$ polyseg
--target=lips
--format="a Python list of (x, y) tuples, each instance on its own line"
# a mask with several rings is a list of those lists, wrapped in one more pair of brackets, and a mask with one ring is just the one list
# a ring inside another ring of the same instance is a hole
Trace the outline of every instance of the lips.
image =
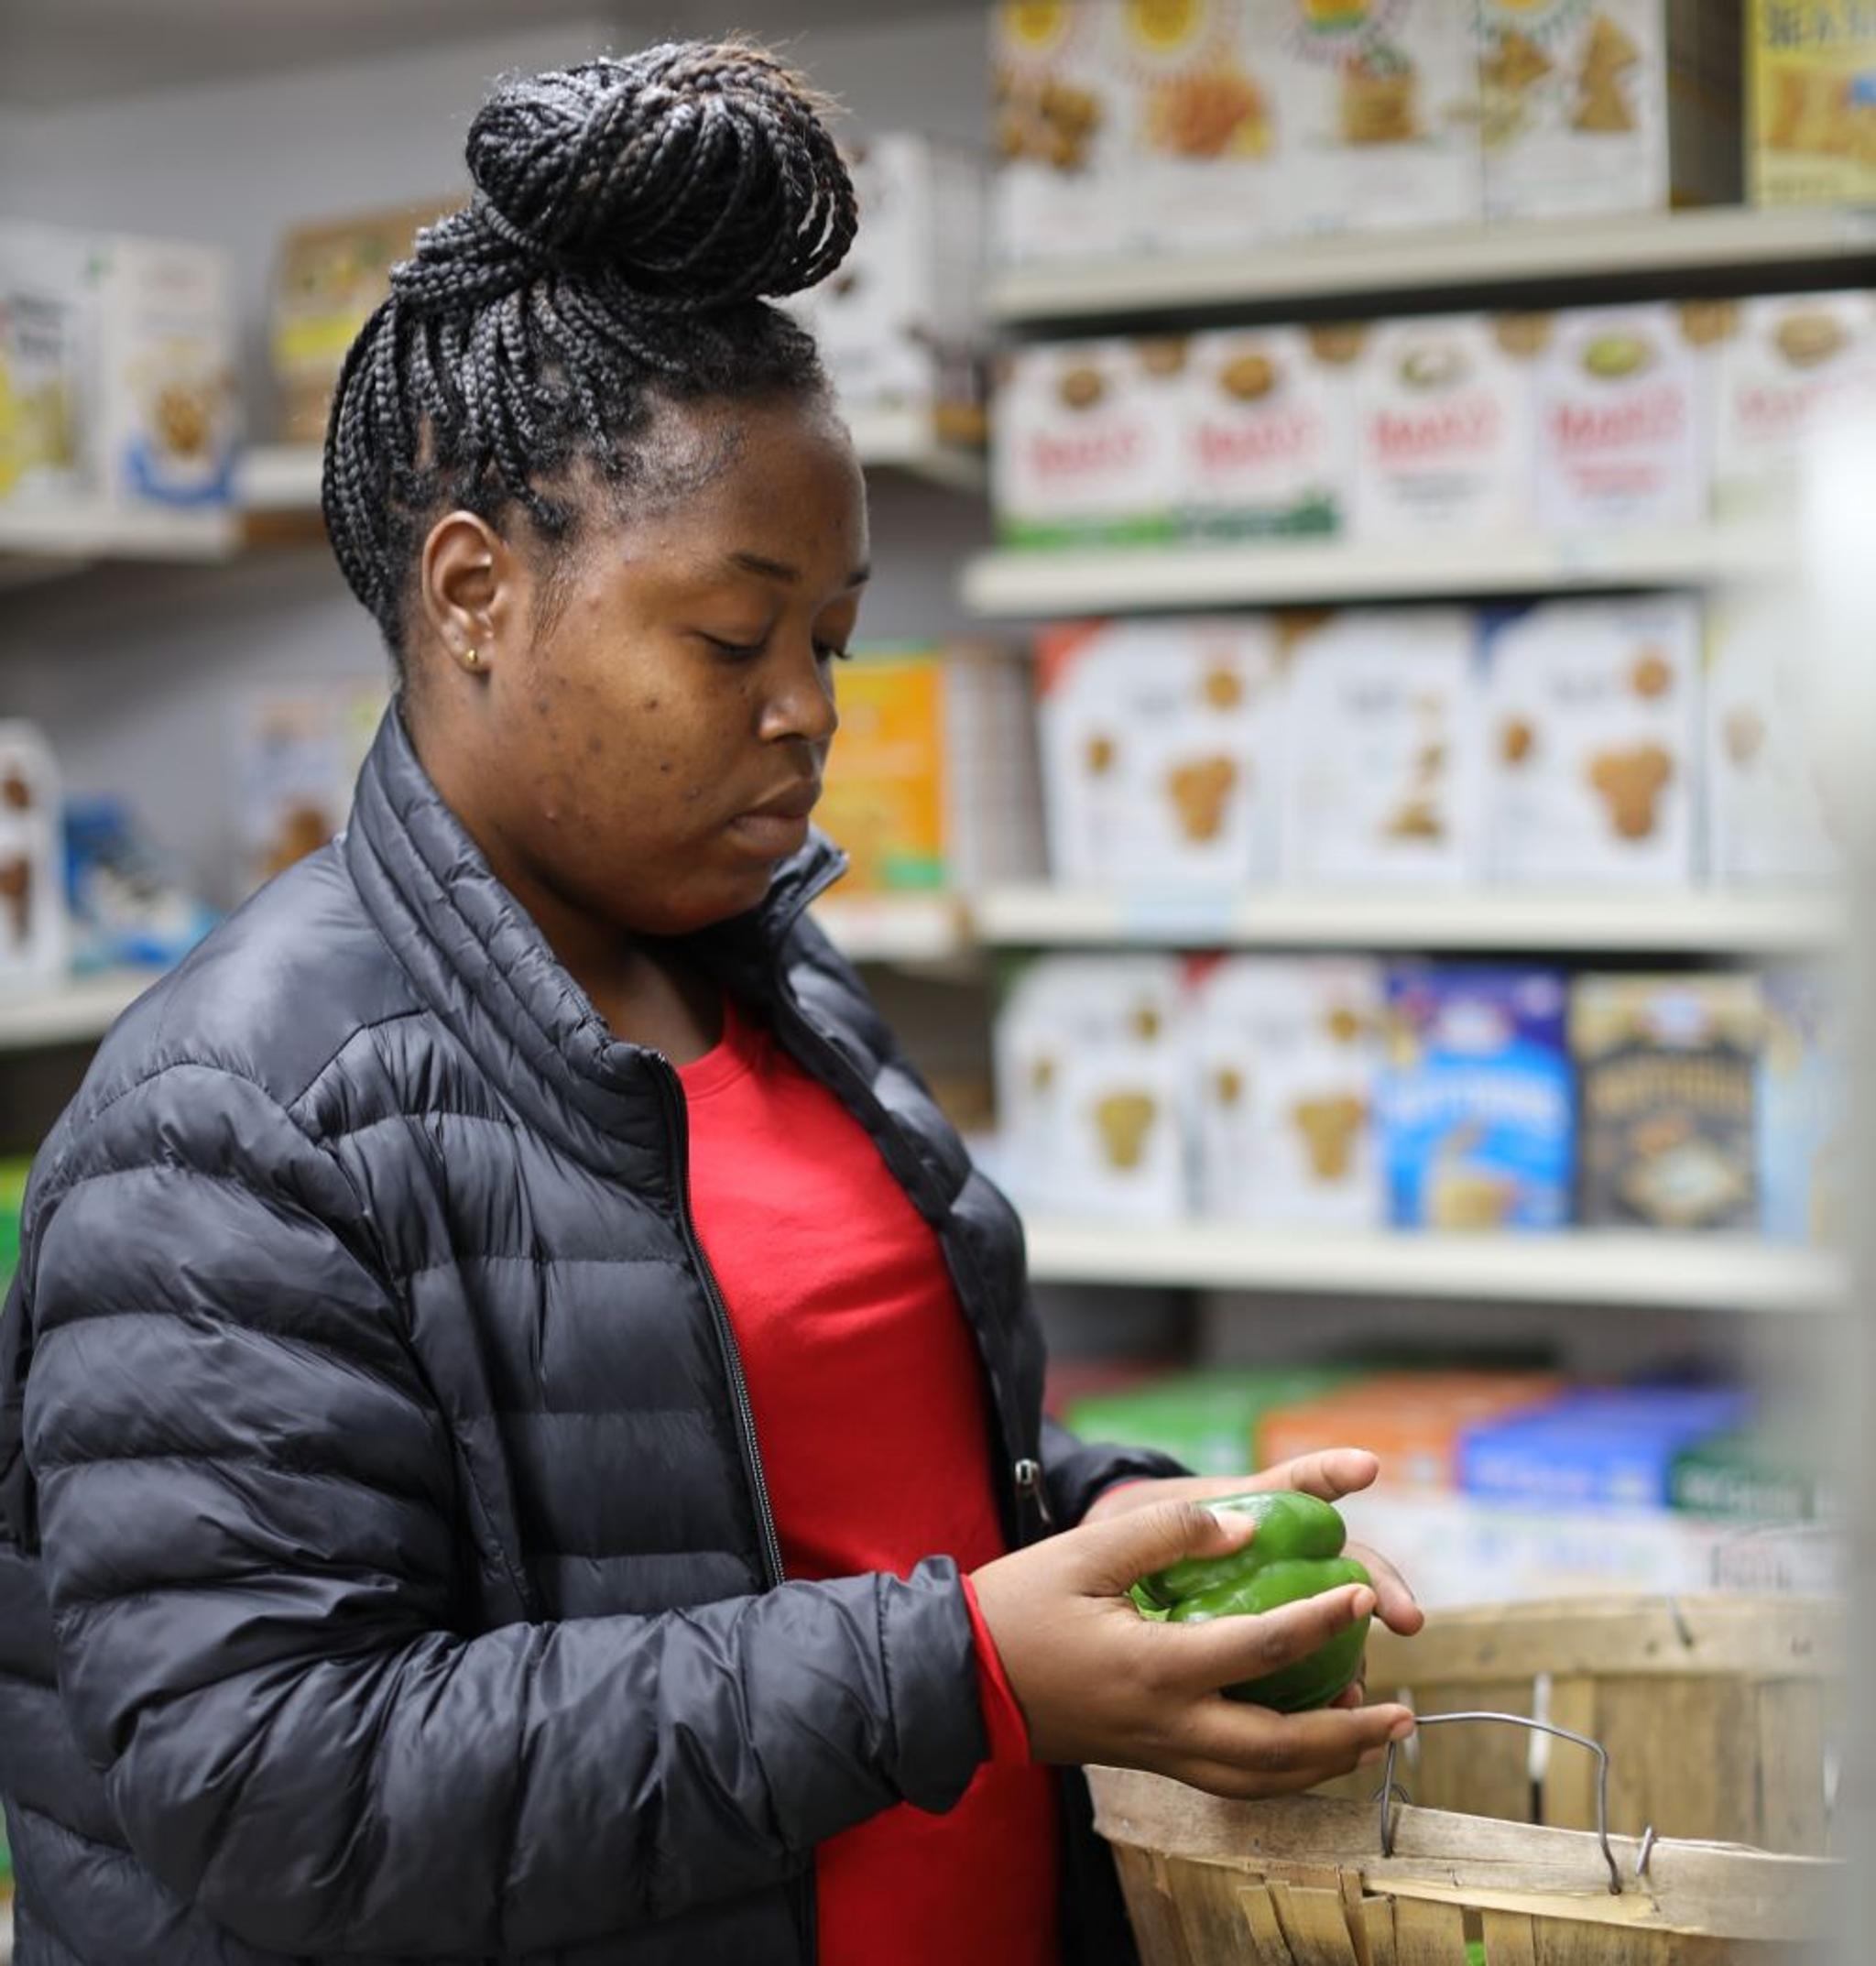
[(747, 810), (741, 816), (747, 818), (771, 818), (793, 821), (805, 821), (812, 814), (821, 796), (822, 787), (819, 779), (802, 782)]
[(802, 782), (744, 812), (732, 822), (731, 830), (761, 859), (780, 860), (799, 850), (808, 838), (808, 820), (821, 794), (819, 780)]

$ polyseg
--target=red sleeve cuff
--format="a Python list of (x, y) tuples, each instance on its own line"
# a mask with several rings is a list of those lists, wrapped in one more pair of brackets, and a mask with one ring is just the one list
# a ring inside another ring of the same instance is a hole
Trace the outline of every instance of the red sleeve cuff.
[(987, 1761), (996, 1765), (1027, 1765), (1031, 1760), (1026, 1720), (1006, 1675), (994, 1641), (983, 1619), (972, 1581), (966, 1575), (961, 1579), (973, 1631), (980, 1700), (988, 1742)]

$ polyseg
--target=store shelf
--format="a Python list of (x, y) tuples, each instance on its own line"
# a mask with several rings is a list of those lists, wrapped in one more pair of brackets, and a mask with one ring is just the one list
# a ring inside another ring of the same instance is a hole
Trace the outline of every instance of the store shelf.
[(127, 969), (67, 981), (51, 988), (27, 992), (0, 993), (0, 1053), (95, 1041), (103, 1036), (122, 1011), (158, 979), (155, 971)]
[(249, 446), (237, 462), (235, 479), (235, 502), (244, 512), (308, 513), (319, 510), (323, 453), (317, 444)]
[(1029, 1274), (1037, 1282), (1122, 1284), (1285, 1294), (1751, 1311), (1810, 1311), (1833, 1308), (1843, 1283), (1839, 1266), (1826, 1255), (1737, 1236), (1607, 1231), (1458, 1234), (1278, 1230), (1203, 1222), (1151, 1227), (1042, 1218), (1028, 1221)]
[(1008, 322), (1139, 316), (1172, 311), (1449, 290), (1509, 295), (1512, 290), (1756, 272), (1768, 278), (1816, 267), (1848, 281), (1862, 278), (1876, 257), (1876, 213), (1865, 208), (1762, 210), (1732, 207), (1619, 218), (1532, 221), (1500, 227), (1369, 233), (1277, 246), (1216, 257), (1138, 257), (1009, 269), (991, 280), (986, 302), (992, 317)]
[(824, 901), (813, 910), (817, 919), (849, 959), (859, 962), (904, 963), (943, 962), (959, 956), (972, 946), (962, 902), (951, 896), (854, 896)]
[(1712, 585), (1772, 580), (1795, 569), (1798, 547), (1789, 530), (1776, 524), (1732, 524), (1667, 532), (1649, 531), (1497, 540), (1477, 537), (1401, 545), (1338, 542), (989, 552), (967, 563), (963, 579), (964, 598), (977, 612), (990, 616), (1052, 616), (1203, 607)]
[(1218, 948), (1563, 952), (1761, 956), (1827, 948), (1837, 939), (1839, 910), (1829, 892), (1548, 893), (1510, 890), (1436, 890), (1100, 891), (1036, 885), (990, 889), (976, 903), (977, 939), (996, 946), (1035, 947), (1112, 945)]
[(0, 584), (68, 572), (102, 560), (211, 562), (227, 558), (234, 551), (237, 534), (233, 515), (225, 510), (120, 508), (83, 504), (0, 504)]

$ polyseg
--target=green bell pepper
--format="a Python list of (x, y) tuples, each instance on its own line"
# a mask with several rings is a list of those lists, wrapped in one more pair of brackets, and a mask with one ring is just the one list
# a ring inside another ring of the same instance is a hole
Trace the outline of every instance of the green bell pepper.
[[(1361, 1563), (1343, 1554), (1347, 1529), (1337, 1511), (1329, 1503), (1295, 1491), (1262, 1491), (1210, 1502), (1209, 1509), (1253, 1515), (1258, 1524), (1254, 1539), (1240, 1551), (1220, 1557), (1186, 1557), (1138, 1582), (1132, 1595), (1142, 1614), (1172, 1622), (1204, 1622), (1222, 1616), (1264, 1614), (1285, 1604), (1350, 1584), (1372, 1584)], [(1286, 1713), (1325, 1707), (1358, 1677), (1369, 1622), (1365, 1616), (1307, 1655), (1259, 1678), (1226, 1687), (1227, 1696)]]

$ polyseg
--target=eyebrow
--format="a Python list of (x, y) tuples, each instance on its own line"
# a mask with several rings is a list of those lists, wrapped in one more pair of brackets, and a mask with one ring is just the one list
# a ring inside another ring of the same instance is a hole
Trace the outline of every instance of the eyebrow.
[[(727, 557), (732, 564), (762, 577), (791, 584), (799, 584), (802, 577), (802, 570), (795, 565), (747, 551), (734, 551)], [(870, 579), (871, 566), (864, 563), (853, 570), (847, 584), (849, 587), (863, 585)]]

